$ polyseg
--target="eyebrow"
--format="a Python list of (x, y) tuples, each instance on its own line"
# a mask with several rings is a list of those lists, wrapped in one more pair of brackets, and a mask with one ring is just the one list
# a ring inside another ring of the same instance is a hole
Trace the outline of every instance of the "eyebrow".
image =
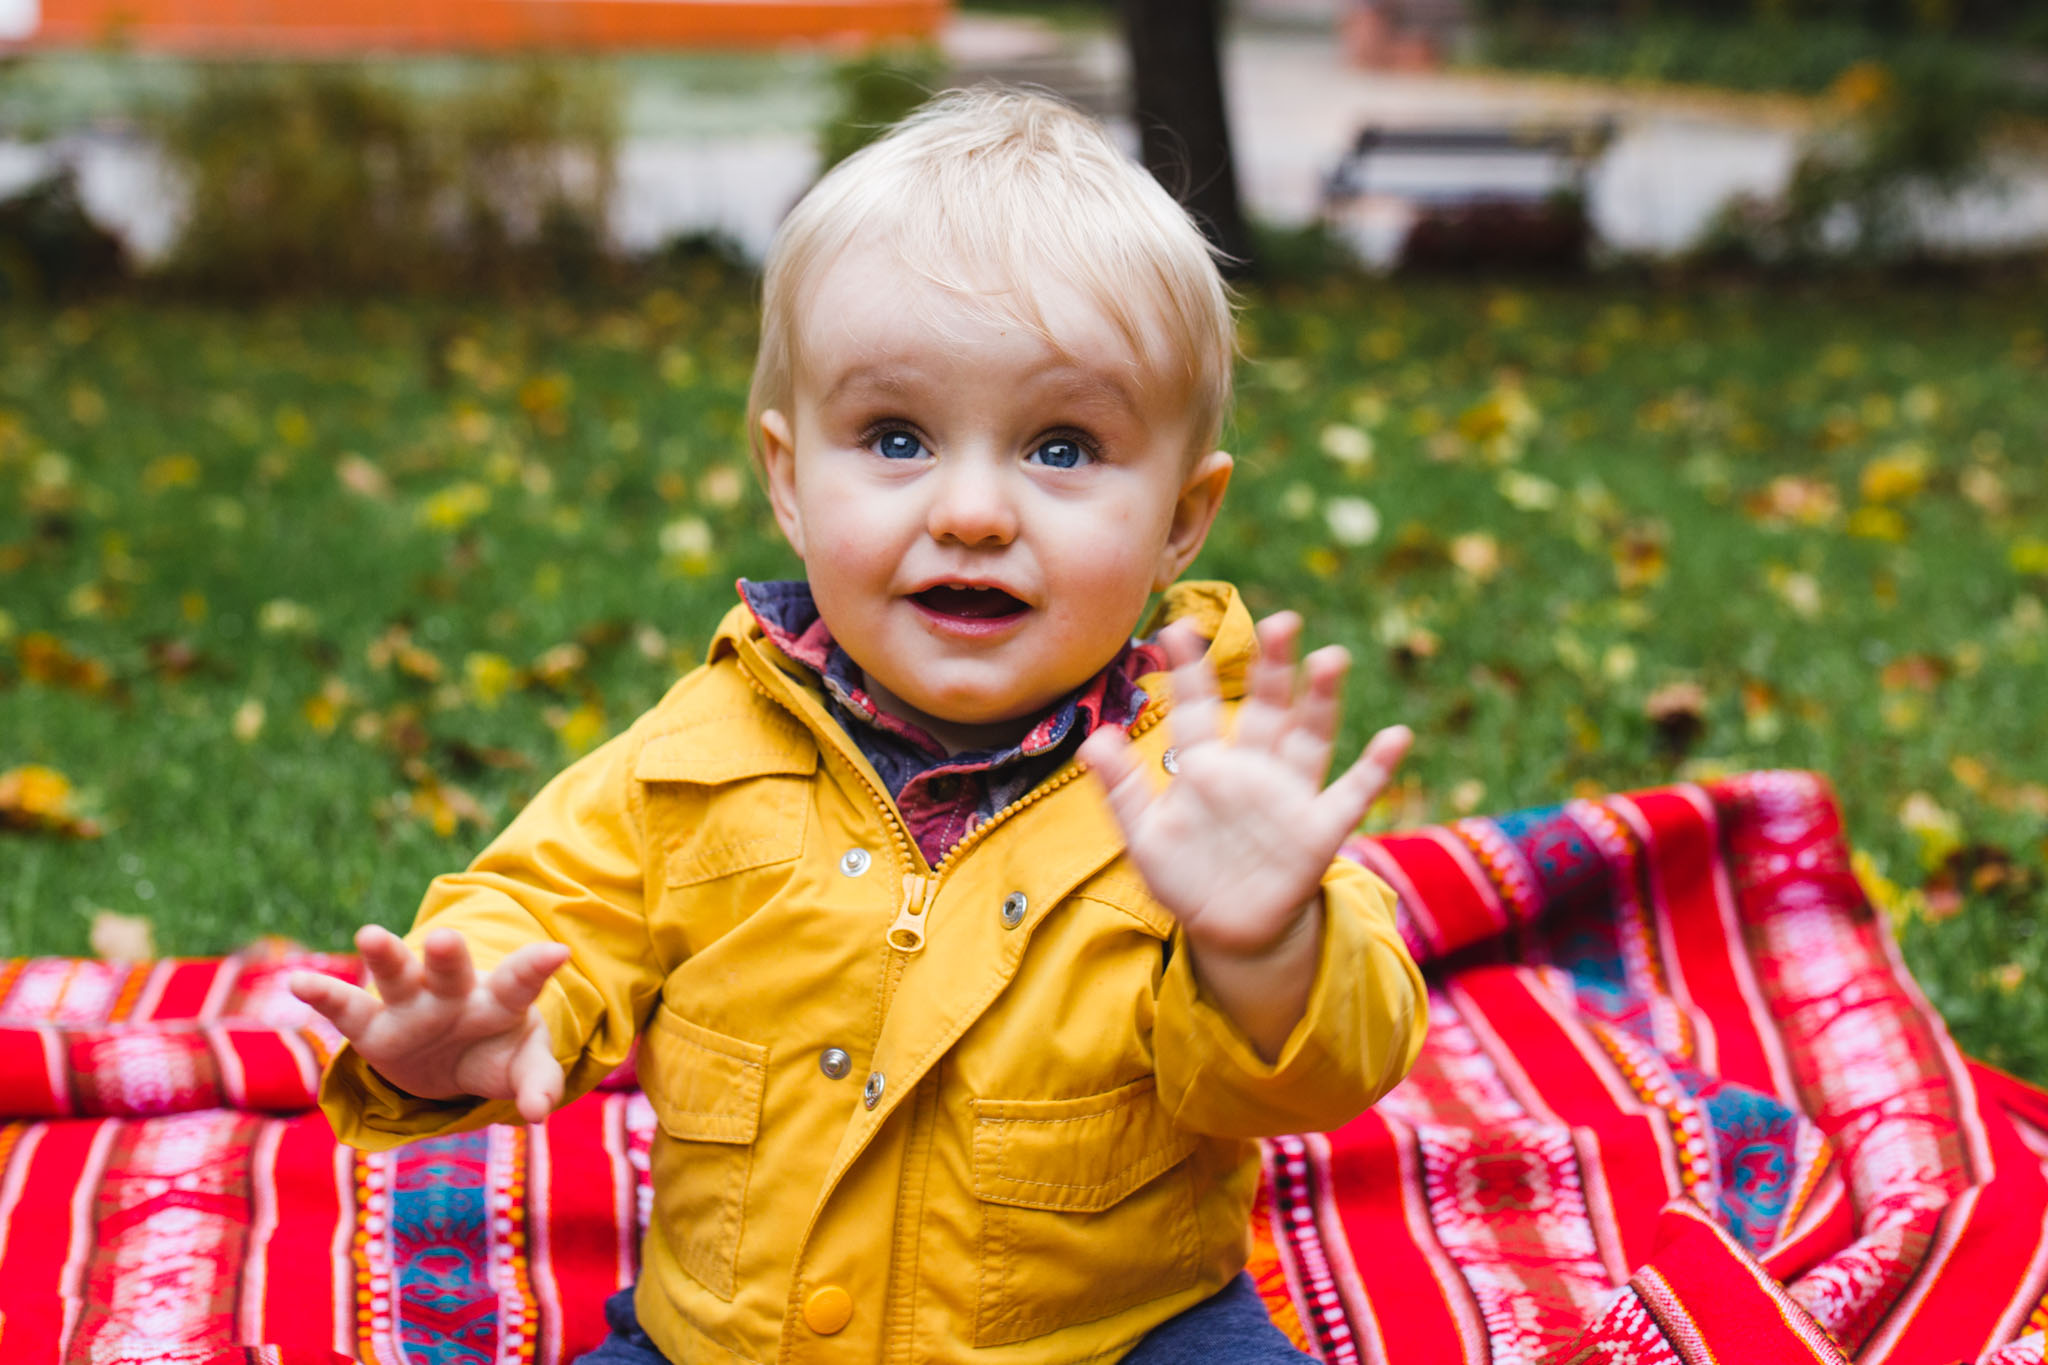
[(829, 405), (850, 391), (871, 390), (890, 395), (908, 395), (916, 387), (899, 376), (898, 367), (875, 365), (857, 365), (842, 373), (820, 399), (820, 406)]
[[(1060, 398), (1077, 403), (1112, 406), (1134, 417), (1140, 414), (1139, 406), (1128, 386), (1111, 376), (1067, 366), (1056, 383)], [(918, 385), (901, 377), (899, 366), (872, 364), (854, 365), (837, 377), (820, 400), (820, 406), (827, 406), (850, 393), (865, 391), (895, 397), (907, 397), (915, 393)]]
[(1139, 406), (1129, 386), (1115, 378), (1095, 371), (1069, 370), (1067, 375), (1059, 384), (1065, 396), (1075, 401), (1086, 403), (1101, 403), (1120, 409), (1129, 416), (1139, 416)]

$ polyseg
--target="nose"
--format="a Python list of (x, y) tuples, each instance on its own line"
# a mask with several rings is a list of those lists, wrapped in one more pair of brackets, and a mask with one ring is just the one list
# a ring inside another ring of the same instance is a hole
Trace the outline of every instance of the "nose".
[(1007, 544), (1018, 535), (1018, 511), (1008, 482), (997, 461), (970, 456), (941, 462), (928, 515), (928, 532), (934, 539), (974, 547)]

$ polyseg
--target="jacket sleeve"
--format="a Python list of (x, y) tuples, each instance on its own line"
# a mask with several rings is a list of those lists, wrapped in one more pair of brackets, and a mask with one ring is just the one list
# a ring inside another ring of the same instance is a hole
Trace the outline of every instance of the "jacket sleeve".
[(1325, 922), (1322, 951), (1305, 1013), (1272, 1063), (1264, 1061), (1242, 1031), (1200, 986), (1184, 943), (1179, 943), (1162, 980), (1154, 1033), (1156, 1073), (1160, 1096), (1182, 1127), (1212, 1136), (1246, 1138), (1335, 1129), (1359, 1115), (1404, 1077), (1421, 1049), (1428, 1011), (1424, 983), (1395, 926), (1393, 892), (1379, 878), (1349, 860), (1337, 860), (1323, 878)]
[[(631, 771), (640, 744), (631, 730), (584, 757), (550, 781), (465, 871), (434, 879), (405, 940), (415, 953), (429, 929), (452, 928), (463, 934), (480, 976), (523, 943), (552, 939), (570, 946), (571, 956), (549, 981), (538, 1002), (566, 1077), (565, 1102), (587, 1091), (627, 1057), (637, 1025), (663, 982), (645, 918), (641, 793)], [(330, 1063), (321, 1081), (320, 1104), (342, 1142), (377, 1151), (422, 1136), (520, 1120), (511, 1100), (422, 1099), (392, 1087), (346, 1045)]]

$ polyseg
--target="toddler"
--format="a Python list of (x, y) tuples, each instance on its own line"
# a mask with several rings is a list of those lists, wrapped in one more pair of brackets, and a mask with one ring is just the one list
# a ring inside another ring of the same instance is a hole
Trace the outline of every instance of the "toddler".
[[(1084, 116), (1041, 96), (986, 90), (942, 97), (824, 177), (787, 218), (769, 255), (749, 428), (761, 477), (805, 580), (742, 584), (704, 662), (622, 734), (554, 778), (467, 870), (433, 882), (408, 941), (371, 927), (356, 936), (376, 994), (305, 974), (292, 983), (349, 1040), (324, 1077), (321, 1102), (343, 1140), (367, 1148), (498, 1121), (537, 1122), (620, 1064), (638, 1038), (638, 1075), (654, 1111), (653, 1208), (638, 1285), (607, 1305), (613, 1334), (589, 1361), (1298, 1360), (1243, 1277), (1260, 1136), (1343, 1125), (1402, 1077), (1422, 1042), (1425, 997), (1381, 882), (1335, 855), (1407, 747), (1406, 729), (1387, 729), (1327, 788), (1344, 652), (1325, 648), (1294, 665), (1298, 618), (1282, 613), (1256, 625), (1228, 585), (1174, 582), (1202, 546), (1233, 469), (1215, 444), (1229, 396), (1233, 318), (1211, 254), (1187, 215)], [(1157, 633), (1132, 640), (1155, 591)]]

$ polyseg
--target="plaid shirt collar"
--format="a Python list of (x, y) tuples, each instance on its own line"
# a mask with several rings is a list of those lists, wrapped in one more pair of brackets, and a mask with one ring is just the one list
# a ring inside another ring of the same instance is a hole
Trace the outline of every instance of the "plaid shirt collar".
[(818, 612), (808, 584), (799, 580), (756, 582), (739, 580), (739, 593), (765, 635), (786, 657), (818, 676), (834, 715), (875, 766), (929, 863), (936, 864), (959, 838), (1022, 795), (1066, 759), (1067, 752), (1100, 725), (1130, 726), (1147, 700), (1135, 679), (1165, 666), (1162, 652), (1150, 643), (1131, 643), (1085, 684), (1058, 702), (1010, 747), (952, 754), (923, 728), (881, 710), (866, 690), (863, 672), (836, 643)]

